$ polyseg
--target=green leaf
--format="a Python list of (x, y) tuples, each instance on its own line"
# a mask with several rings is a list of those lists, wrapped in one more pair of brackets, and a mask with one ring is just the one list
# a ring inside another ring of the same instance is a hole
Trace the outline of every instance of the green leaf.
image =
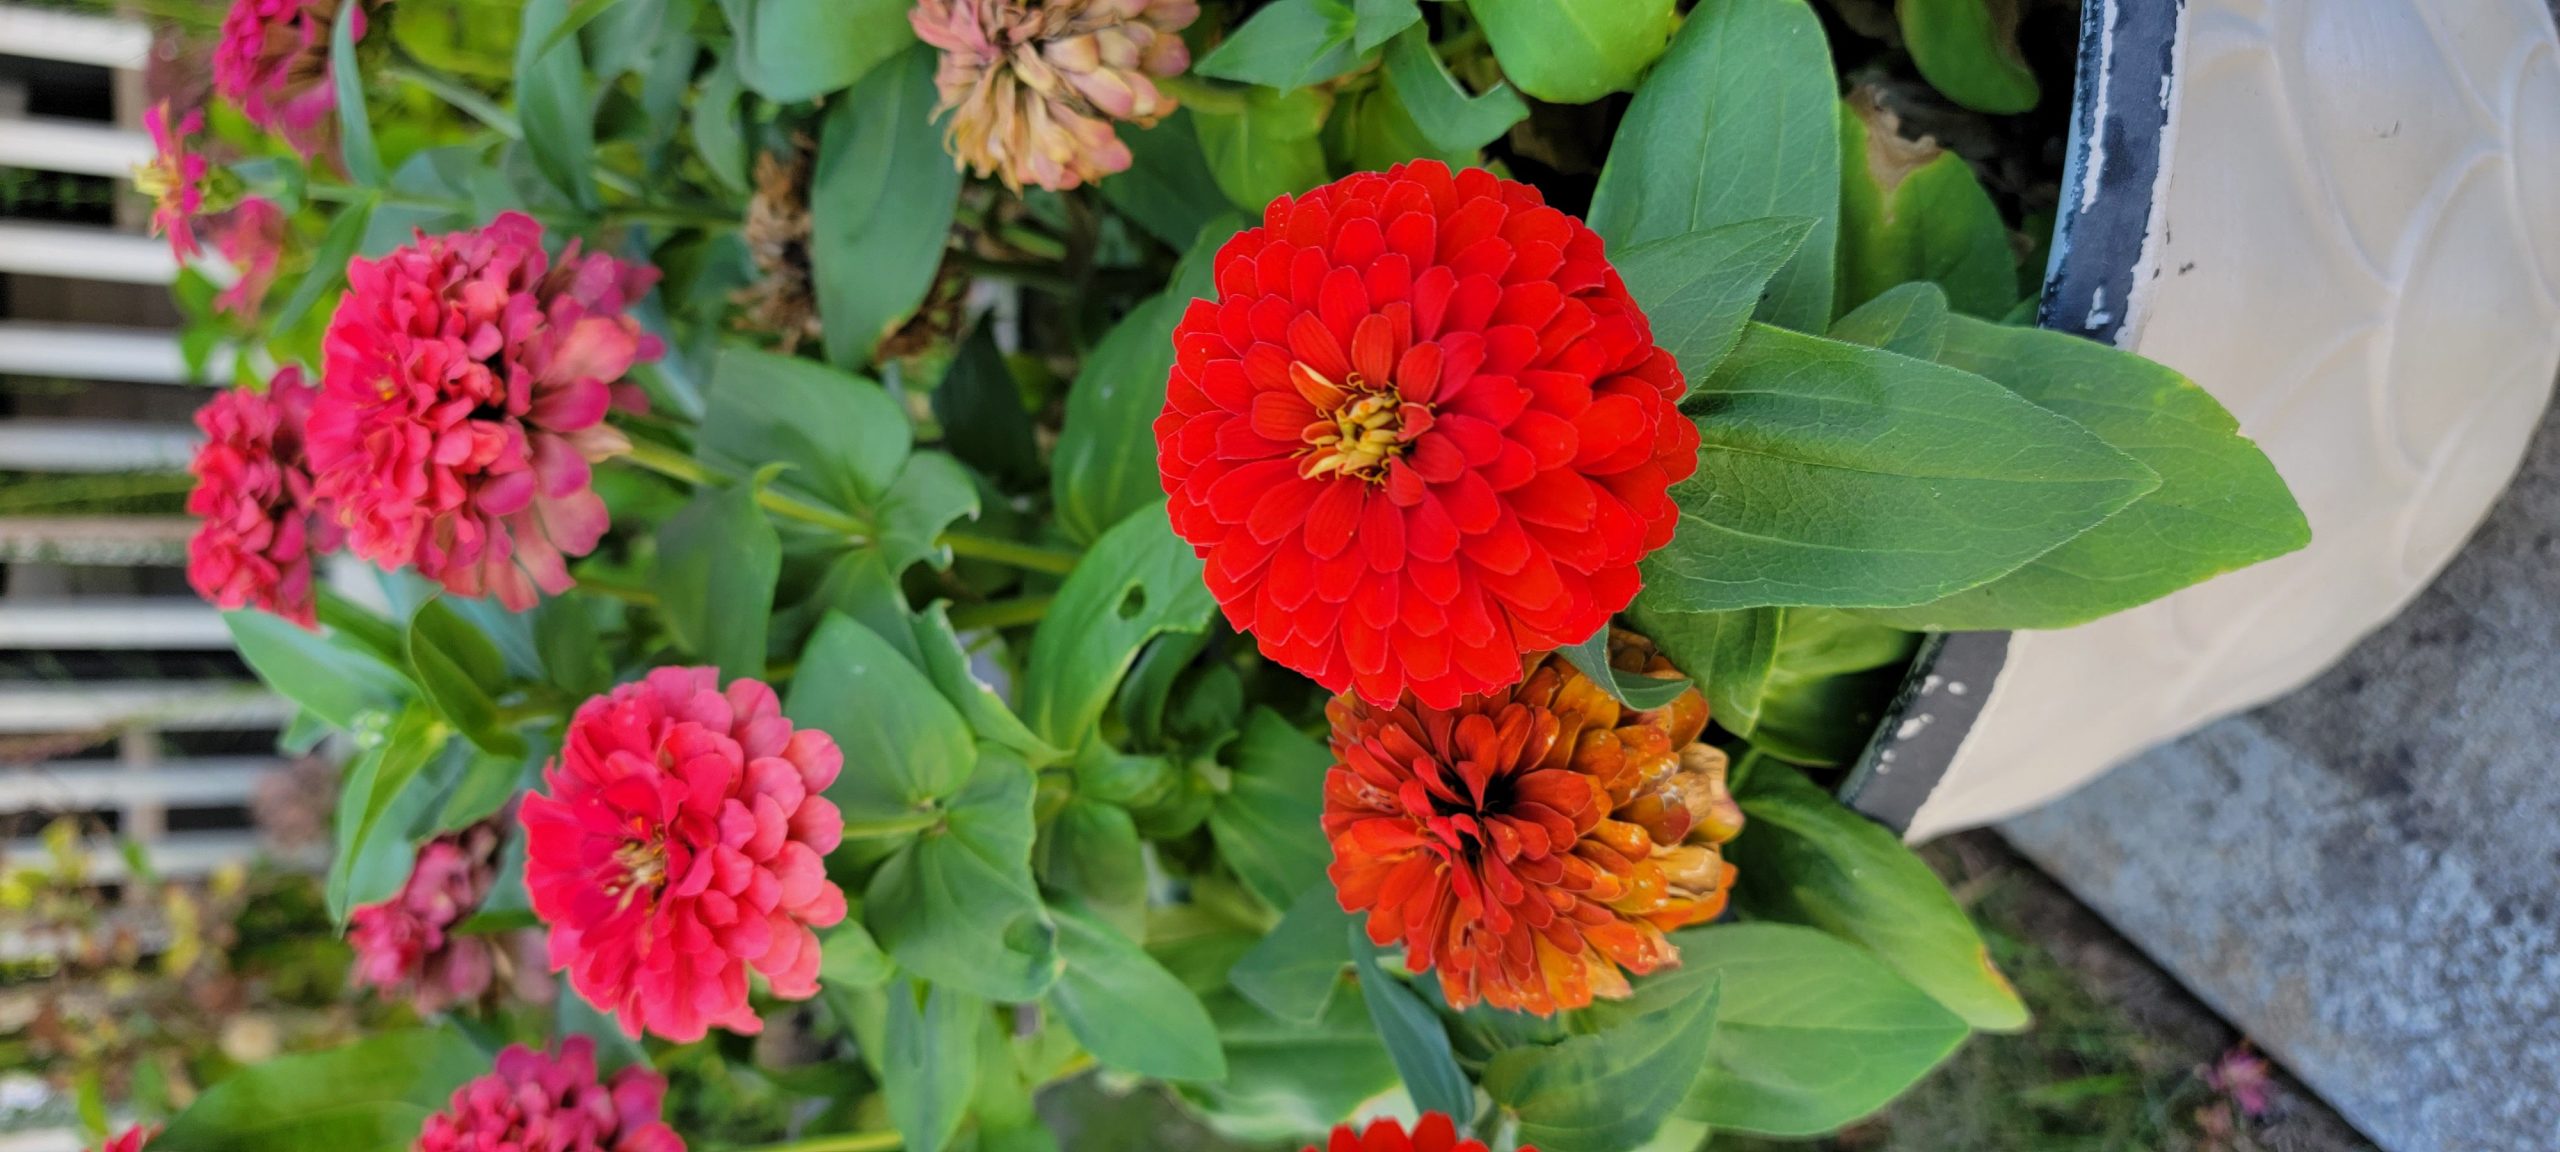
[(348, 640), (314, 633), (273, 615), (251, 609), (224, 612), (224, 622), (243, 658), (268, 686), (335, 728), (352, 730), (363, 713), (393, 708), (410, 693), (407, 677)]
[(1734, 735), (1749, 737), (1758, 723), (1763, 693), (1776, 654), (1782, 609), (1765, 607), (1715, 612), (1681, 612), (1655, 608), (1652, 598), (1640, 593), (1627, 614), (1635, 629), (1652, 640), (1673, 664), (1699, 683), (1708, 701), (1712, 719)]
[(956, 708), (979, 738), (1011, 748), (1037, 769), (1065, 759), (1065, 753), (1036, 737), (987, 683), (979, 680), (971, 669), (970, 658), (948, 620), (945, 603), (939, 601), (913, 619), (913, 630), (921, 665), (937, 690)]
[(874, 381), (806, 359), (774, 355), (739, 343), (721, 348), (714, 366), (702, 441), (705, 456), (729, 468), (748, 469), (783, 462), (792, 466), (775, 482), (778, 488), (839, 510), (858, 511), (884, 499), (910, 459), (914, 432), (897, 402)]
[(1804, 243), (1816, 223), (1807, 218), (1771, 217), (1749, 220), (1641, 244), (1615, 255), (1614, 263), (1653, 327), (1657, 344), (1674, 355), (1685, 377), (1693, 383), (1706, 377), (1737, 344), (1770, 281)]
[(1193, 299), (1212, 297), (1211, 257), (1233, 230), (1215, 222), (1200, 233), (1167, 289), (1143, 302), (1121, 319), (1086, 357), (1066, 398), (1064, 421), (1052, 459), (1052, 492), (1058, 526), (1073, 540), (1089, 544), (1134, 513), (1164, 499), (1152, 425), (1165, 405), (1168, 375), (1174, 365), (1173, 329)]
[(1364, 49), (1353, 49), (1357, 17), (1345, 0), (1273, 0), (1259, 9), (1192, 69), (1197, 74), (1289, 91), (1336, 77), (1356, 66)]
[(1949, 308), (1944, 289), (1928, 281), (1915, 281), (1884, 290), (1833, 323), (1829, 333), (1831, 339), (1873, 347), (1916, 359), (1937, 361), (1946, 343)]
[(467, 759), (453, 788), (446, 797), (431, 830), (438, 834), (461, 829), (497, 815), (521, 790), (531, 766), (521, 752), (509, 755), (475, 750)]
[(699, 659), (719, 667), (723, 680), (765, 676), (768, 628), (780, 562), (780, 538), (756, 500), (756, 480), (721, 487), (705, 487), (659, 529), (656, 583), (662, 614), (680, 644)]
[(578, 206), (592, 213), (603, 206), (592, 177), (595, 160), (595, 104), (581, 48), (573, 35), (554, 42), (551, 36), (569, 17), (569, 0), (526, 0), (516, 62), (516, 93), (518, 116), (532, 159), (547, 181)]
[(1645, 998), (1661, 1005), (1643, 1013), (1621, 1012), (1619, 1022), (1596, 1033), (1571, 1036), (1555, 1044), (1507, 1049), (1496, 1054), (1486, 1065), (1483, 1084), (1489, 1096), (1518, 1118), (1520, 1141), (1554, 1152), (1614, 1152), (1644, 1144), (1671, 1114), (1697, 1070), (1704, 1066), (1716, 1030), (1721, 987), (1717, 979), (1681, 970), (1654, 983), (1668, 986)]
[(1586, 676), (1599, 683), (1619, 703), (1637, 711), (1658, 708), (1677, 699), (1691, 688), (1693, 682), (1685, 677), (1658, 678), (1636, 673), (1621, 672), (1611, 664), (1609, 650), (1610, 625), (1605, 624), (1585, 641), (1557, 650)]
[(1683, 970), (1715, 973), (1722, 990), (1708, 1064), (1688, 1090), (1679, 1113), (1716, 1128), (1783, 1136), (1812, 1136), (1838, 1129), (1879, 1110), (1955, 1050), (1969, 1033), (1965, 1022), (1862, 951), (1815, 930), (1785, 924), (1746, 923), (1695, 929), (1675, 935)]
[(1331, 882), (1320, 882), (1305, 889), (1276, 926), (1237, 961), (1228, 973), (1228, 982), (1248, 1000), (1283, 1021), (1313, 1025), (1324, 1019), (1353, 956), (1347, 942), (1356, 928), (1354, 916), (1343, 910)]
[(747, 86), (774, 103), (798, 103), (851, 86), (916, 41), (906, 13), (913, 6), (905, 0), (721, 0), (721, 7), (736, 35), (735, 65)]
[(1974, 1027), (1992, 1031), (2015, 1031), (2029, 1023), (2026, 1008), (1994, 965), (1975, 928), (1929, 867), (1888, 831), (1848, 809), (1792, 768), (1766, 762), (1741, 778), (1737, 796), (1749, 821), (1744, 834), (1725, 846), (1727, 857), (1738, 868), (1737, 902), (1751, 917), (1807, 925), (1856, 943)]
[(1482, 25), (1505, 75), (1531, 96), (1553, 103), (1585, 104), (1613, 92), (1631, 90), (1647, 65), (1663, 54), (1675, 22), (1673, 0), (1470, 0), (1468, 7)]
[(949, 569), (954, 557), (940, 539), (953, 522), (979, 517), (982, 508), (977, 482), (964, 465), (943, 452), (923, 451), (914, 454), (880, 503), (865, 511), (874, 529), (868, 546), (880, 552), (890, 572), (901, 573), (920, 560), (938, 569)]
[(1457, 1063), (1443, 1022), (1430, 1006), (1400, 980), (1388, 975), (1377, 962), (1377, 951), (1357, 923), (1344, 927), (1360, 987), (1374, 1026), (1416, 1107), (1426, 1112), (1435, 1111), (1471, 1120), (1476, 1112), (1475, 1087)]
[(356, 20), (349, 18), (360, 13), (365, 0), (341, 0), (338, 17), (332, 24), (329, 54), (340, 139), (340, 155), (351, 180), (360, 185), (378, 188), (385, 180), (385, 170), (376, 145), (354, 49)]
[(1073, 748), (1084, 743), (1140, 648), (1159, 632), (1196, 632), (1206, 627), (1215, 605), (1202, 580), (1202, 564), (1188, 545), (1172, 534), (1161, 501), (1129, 516), (1095, 542), (1066, 580), (1035, 633), (1021, 689), (1022, 715), (1030, 730), (1054, 747)]
[(1797, 607), (1784, 609), (1774, 661), (1763, 688), (1759, 724), (1750, 735), (1757, 748), (1795, 763), (1828, 766), (1848, 763), (1864, 751), (1920, 640), (1916, 635), (1864, 620), (1854, 613), (1830, 609)]
[(355, 762), (341, 787), (332, 829), (337, 850), (323, 888), (333, 919), (342, 923), (353, 908), (387, 899), (399, 892), (413, 865), (415, 842), (409, 833), (441, 809), (444, 791), (427, 771), (444, 753), (449, 732), (431, 709), (415, 703), (401, 712)]
[(280, 335), (294, 332), (322, 297), (338, 290), (345, 282), (348, 266), (365, 234), (377, 201), (368, 197), (341, 207), (313, 252), (312, 262), (267, 327), (268, 333)]
[(947, 984), (994, 1000), (1020, 1002), (1037, 998), (1058, 976), (1057, 929), (1040, 900), (1031, 875), (1030, 856), (1035, 837), (1033, 773), (1019, 760), (1001, 749), (983, 748), (969, 783), (946, 805), (944, 819), (887, 860), (871, 879), (863, 901), (868, 922), (880, 942), (908, 971), (932, 973)]
[(489, 1070), (489, 1058), (456, 1031), (411, 1029), (377, 1034), (340, 1048), (275, 1057), (233, 1073), (204, 1093), (150, 1142), (153, 1149), (171, 1152), (407, 1152), (427, 1116), (445, 1108), (456, 1088)]
[(2027, 112), (2037, 104), (2040, 95), (2035, 76), (2025, 62), (2016, 37), (2022, 6), (2017, 0), (1899, 0), (1896, 10), (1905, 47), (1928, 82), (1949, 98), (1973, 110), (2003, 115)]
[(1387, 43), (1404, 31), (1421, 23), (1422, 15), (1417, 0), (1354, 0), (1355, 24), (1354, 48), (1364, 55)]
[(1976, 375), (1878, 351), (1754, 324), (1716, 372), (1697, 382), (1684, 406), (1702, 435), (1698, 473), (1672, 490), (1682, 512), (1674, 542), (1644, 562), (1646, 590), (1659, 609), (1715, 611), (1772, 604), (1895, 607), (1924, 603), (1997, 578), (2095, 525), (2157, 485), (2158, 476), (2077, 426)]
[(2018, 299), (2016, 259), (2005, 222), (1963, 158), (1928, 141), (1913, 142), (1899, 136), (1897, 117), (1881, 106), (1872, 90), (1862, 90), (1840, 104), (1842, 167), (1838, 307), (1847, 310), (1907, 281), (1926, 280), (1942, 286), (1956, 311), (1987, 318), (2001, 317)]
[(1441, 62), (1424, 28), (1410, 27), (1389, 39), (1382, 59), (1387, 81), (1420, 134), (1442, 153), (1473, 153), (1491, 143), (1529, 115), (1527, 103), (1506, 84), (1498, 83), (1480, 95), (1470, 96)]
[(579, 699), (598, 694), (611, 686), (611, 672), (605, 660), (589, 600), (569, 595), (546, 600), (533, 613), (533, 633), (542, 673), (549, 682)]
[(1275, 712), (1257, 706), (1224, 756), (1231, 770), (1227, 790), (1218, 797), (1206, 819), (1221, 856), (1242, 882), (1274, 909), (1288, 908), (1300, 893), (1322, 880), (1331, 852), (1320, 826), (1323, 779), (1335, 761), (1326, 746), (1293, 728)]
[(1332, 108), (1332, 96), (1320, 89), (1303, 89), (1287, 92), (1257, 87), (1239, 94), (1239, 103), (1231, 110), (1194, 107), (1192, 119), (1204, 158), (1215, 181), (1231, 203), (1258, 215), (1277, 196), (1302, 194), (1330, 178), (1319, 135)]
[(1820, 21), (1803, 0), (1721, 0), (1692, 12), (1629, 106), (1598, 182), (1588, 219), (1613, 250), (1772, 215), (1802, 217), (1817, 222), (1791, 261), (1774, 278), (1757, 315), (1768, 322), (1818, 332), (1832, 319), (1832, 279), (1839, 204), (1837, 89)]
[(1079, 1042), (1106, 1066), (1138, 1075), (1167, 1080), (1214, 1081), (1228, 1074), (1217, 1030), (1198, 997), (1139, 946), (1090, 913), (1062, 905), (1052, 911), (1058, 926), (1058, 948), (1066, 966), (1046, 999)]
[(744, 193), (750, 189), (749, 150), (740, 125), (742, 83), (735, 55), (723, 55), (701, 82), (691, 114), (687, 119), (696, 153), (716, 180), (731, 192)]
[(826, 984), (857, 988), (874, 988), (885, 984), (896, 971), (895, 963), (879, 946), (857, 913), (821, 935), (821, 978)]
[(952, 363), (931, 395), (932, 408), (944, 431), (946, 444), (953, 455), (1010, 490), (1029, 490), (1047, 475), (1034, 436), (1031, 414), (1023, 407), (1022, 392), (996, 343), (993, 323), (983, 319), (959, 346)]
[(871, 70), (847, 95), (832, 101), (823, 127), (811, 189), (810, 260), (828, 360), (844, 368), (868, 364), (879, 341), (917, 309), (939, 269), (958, 198), (960, 176), (943, 147), (940, 122), (931, 113), (939, 97), (932, 77), (941, 54), (927, 45), (915, 44)]
[(1078, 793), (1070, 797), (1050, 821), (1036, 848), (1039, 878), (1047, 889), (1076, 896), (1091, 913), (1104, 919), (1123, 934), (1135, 939), (1144, 936), (1148, 898), (1147, 866), (1143, 842), (1128, 810)]
[(876, 631), (842, 614), (828, 613), (803, 650), (784, 709), (795, 724), (816, 727), (835, 739), (849, 768), (827, 792), (853, 824), (912, 816), (959, 792), (971, 778), (981, 758), (960, 712), (937, 691), (929, 678)]
[(440, 599), (426, 600), (411, 617), (406, 637), (407, 656), (416, 680), (431, 704), (472, 743), (491, 753), (521, 755), (523, 740), (499, 726), (491, 690), (505, 685), (510, 679), (505, 661), (494, 642)]
[(1896, 627), (1935, 629), (2066, 628), (2121, 611), (2218, 575), (2300, 549), (2310, 541), (2310, 528), (2275, 467), (2212, 396), (2168, 367), (2095, 342), (2041, 329), (2002, 327), (1958, 316), (1952, 319), (1943, 359), (1947, 364), (1986, 376), (2032, 402), (2071, 419), (2160, 474), (2161, 486), (2107, 521), (1998, 580), (1934, 603), (1873, 616)]
[(1322, 136), (1327, 155), (1336, 169), (1351, 171), (1382, 171), (1416, 159), (1437, 159), (1456, 168), (1476, 164), (1480, 158), (1474, 150), (1452, 151), (1437, 148), (1418, 128), (1391, 81), (1344, 94)]
[(1130, 150), (1134, 161), (1128, 169), (1105, 177), (1096, 185), (1104, 198), (1124, 216), (1175, 249), (1189, 249), (1207, 225), (1234, 211), (1209, 168), (1189, 107), (1180, 107), (1151, 128), (1124, 121), (1115, 126), (1121, 140)]
[(888, 989), (884, 1052), (878, 1063), (886, 1106), (905, 1148), (920, 1152), (938, 1152), (952, 1143), (978, 1087), (977, 1039), (986, 1006), (975, 997), (945, 984), (912, 980)]

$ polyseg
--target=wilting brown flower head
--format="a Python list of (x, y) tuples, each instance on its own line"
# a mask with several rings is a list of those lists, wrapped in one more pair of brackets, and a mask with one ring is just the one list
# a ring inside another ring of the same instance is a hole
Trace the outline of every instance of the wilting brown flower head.
[(1028, 184), (1061, 191), (1130, 167), (1133, 157), (1112, 131), (1115, 120), (1151, 125), (1175, 107), (1149, 77), (1180, 74), (1189, 64), (1188, 50), (1178, 33), (1198, 16), (1196, 0), (918, 0), (909, 17), (919, 37), (944, 52), (935, 78), (942, 97), (937, 111), (954, 111), (945, 140), (956, 161), (982, 176), (996, 175), (1016, 191)]
[[(1561, 656), (1549, 656), (1516, 687), (1466, 698), (1453, 710), (1430, 709), (1408, 697), (1393, 709), (1373, 707), (1347, 692), (1328, 705), (1336, 767), (1327, 774), (1323, 823), (1335, 857), (1329, 871), (1344, 910), (1366, 913), (1369, 938), (1382, 946), (1402, 941), (1408, 970), (1437, 970), (1447, 1002), (1461, 1010), (1478, 1003), (1542, 1016), (1629, 994), (1628, 974), (1646, 974), (1678, 959), (1665, 933), (1721, 914), (1736, 874), (1718, 850), (1741, 830), (1742, 813), (1726, 789), (1724, 753), (1698, 741), (1708, 719), (1707, 701), (1694, 688), (1657, 710), (1630, 711)], [(1612, 663), (1622, 671), (1662, 677), (1677, 674), (1641, 637), (1613, 632)]]

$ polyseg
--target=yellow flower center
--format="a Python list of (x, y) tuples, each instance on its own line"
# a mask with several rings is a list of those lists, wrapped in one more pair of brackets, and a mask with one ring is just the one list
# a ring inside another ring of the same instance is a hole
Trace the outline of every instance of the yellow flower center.
[(663, 842), (653, 839), (627, 843), (615, 852), (613, 860), (623, 871), (622, 877), (608, 887), (618, 897), (618, 906), (626, 908), (634, 897), (645, 891), (653, 891), (662, 886), (667, 878), (667, 855)]
[(1318, 410), (1319, 418), (1302, 428), (1301, 476), (1312, 478), (1338, 474), (1381, 483), (1389, 462), (1403, 454), (1408, 442), (1406, 423), (1412, 412), (1428, 413), (1428, 405), (1406, 403), (1386, 381), (1371, 381), (1355, 370), (1338, 385), (1302, 362), (1291, 364), (1292, 379), (1303, 397)]

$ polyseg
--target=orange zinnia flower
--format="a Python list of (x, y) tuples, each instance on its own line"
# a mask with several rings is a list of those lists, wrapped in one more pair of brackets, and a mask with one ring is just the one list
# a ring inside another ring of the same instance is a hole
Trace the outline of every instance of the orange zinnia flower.
[[(1368, 937), (1380, 946), (1402, 940), (1410, 971), (1438, 970), (1447, 1002), (1462, 1010), (1476, 1003), (1543, 1015), (1629, 994), (1628, 974), (1645, 974), (1677, 960), (1665, 932), (1715, 918), (1726, 904), (1735, 873), (1717, 848), (1741, 830), (1742, 814), (1725, 787), (1725, 754), (1698, 741), (1709, 716), (1705, 698), (1693, 689), (1659, 709), (1630, 711), (1560, 656), (1549, 656), (1520, 685), (1438, 710), (1408, 699), (1383, 709), (1345, 693), (1328, 706), (1336, 766), (1327, 775), (1323, 824), (1334, 855), (1329, 872), (1345, 910), (1368, 913)], [(1676, 675), (1646, 640), (1623, 631), (1612, 634), (1612, 663), (1623, 671), (1656, 676)]]

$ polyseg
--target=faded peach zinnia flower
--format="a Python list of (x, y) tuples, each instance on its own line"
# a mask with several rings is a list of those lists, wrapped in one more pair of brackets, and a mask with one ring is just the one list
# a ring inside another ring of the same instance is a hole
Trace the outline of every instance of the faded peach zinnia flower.
[(631, 1036), (647, 1031), (678, 1042), (698, 1040), (713, 1026), (753, 1035), (762, 1025), (748, 1004), (748, 968), (764, 975), (774, 996), (797, 1001), (816, 994), (820, 949), (813, 929), (839, 924), (848, 911), (842, 891), (827, 878), (822, 860), (840, 841), (843, 825), (837, 807), (821, 795), (841, 770), (842, 753), (823, 731), (793, 728), (767, 684), (742, 677), (721, 691), (716, 668), (662, 668), (583, 704), (569, 726), (561, 753), (544, 771), (544, 792), (527, 795), (520, 814), (528, 834), (526, 880), (535, 913), (550, 926), (551, 961), (591, 1003), (612, 1013)]
[(214, 298), (214, 308), (244, 322), (253, 321), (276, 278), (286, 237), (286, 217), (272, 201), (253, 196), (242, 199), (213, 229), (215, 249), (233, 268), (238, 278)]
[(685, 1142), (662, 1120), (666, 1080), (642, 1064), (622, 1067), (609, 1079), (600, 1081), (592, 1039), (574, 1035), (562, 1042), (558, 1057), (515, 1044), (498, 1054), (493, 1071), (456, 1089), (446, 1110), (428, 1117), (414, 1147), (417, 1152), (685, 1152)]
[[(1424, 1113), (1408, 1133), (1402, 1124), (1390, 1117), (1374, 1120), (1364, 1132), (1346, 1124), (1333, 1128), (1323, 1152), (1488, 1152), (1485, 1143), (1472, 1139), (1461, 1139), (1451, 1118), (1443, 1112)], [(1534, 1147), (1523, 1145), (1516, 1152), (1538, 1152)], [(1312, 1145), (1303, 1152), (1318, 1152)]]
[(317, 624), (312, 560), (335, 547), (336, 533), (324, 512), (305, 455), (305, 424), (315, 398), (298, 367), (288, 366), (277, 373), (264, 393), (243, 389), (224, 390), (199, 409), (194, 420), (206, 438), (190, 464), (196, 481), (187, 508), (200, 522), (189, 543), (188, 580), (201, 597), (226, 611), (252, 606), (312, 628)]
[[(213, 80), (216, 91), (241, 111), (250, 122), (282, 136), (304, 157), (312, 156), (331, 138), (335, 98), (329, 54), (332, 22), (340, 5), (334, 0), (234, 0), (223, 22), (213, 59)], [(350, 15), (353, 35), (360, 40), (365, 33), (365, 14), (361, 4)]]
[(637, 361), (657, 358), (662, 346), (625, 311), (655, 281), (656, 270), (581, 251), (573, 239), (555, 263), (544, 253), (540, 224), (510, 211), (480, 230), (425, 237), (378, 260), (351, 261), (348, 289), (326, 333), (324, 383), (310, 420), (309, 449), (323, 495), (334, 502), (354, 552), (387, 569), (409, 566), (462, 596), (492, 595), (519, 612), (572, 586), (565, 559), (591, 552), (609, 525), (607, 508), (591, 486), (590, 464), (629, 450), (628, 441), (603, 419), (614, 401), (613, 387)]
[[(1694, 688), (1657, 710), (1629, 711), (1561, 656), (1550, 656), (1518, 686), (1441, 710), (1409, 701), (1387, 710), (1344, 694), (1328, 706), (1336, 765), (1326, 776), (1323, 824), (1334, 855), (1329, 871), (1344, 910), (1367, 913), (1368, 938), (1381, 945), (1402, 941), (1409, 971), (1437, 970), (1446, 1000), (1460, 1011), (1481, 1001), (1500, 1009), (1546, 1015), (1629, 994), (1628, 973), (1643, 975), (1677, 959), (1665, 932), (1712, 919), (1725, 907), (1735, 872), (1717, 849), (1741, 830), (1742, 813), (1725, 788), (1726, 757), (1699, 739), (1709, 716), (1706, 701)], [(1618, 631), (1612, 638), (1612, 664), (1627, 672), (1663, 677), (1677, 674), (1643, 639)]]
[(1434, 709), (1520, 680), (1522, 656), (1583, 641), (1629, 603), (1641, 585), (1636, 562), (1671, 539), (1678, 512), (1667, 490), (1696, 469), (1697, 430), (1675, 410), (1684, 379), (1604, 255), (1601, 238), (1522, 183), (1426, 160), (1347, 178), (1268, 206), (1263, 226), (1238, 233), (1215, 257), (1216, 301), (1194, 300), (1173, 333), (1177, 357), (1155, 433), (1172, 526), (1206, 561), (1206, 581), (1234, 628), (1254, 634), (1264, 654), (1330, 688), (1389, 705), (1407, 690)]
[(995, 174), (1016, 191), (1027, 184), (1060, 191), (1129, 168), (1133, 156), (1114, 134), (1113, 121), (1151, 125), (1176, 107), (1149, 78), (1179, 74), (1189, 65), (1188, 49), (1178, 33), (1198, 16), (1196, 0), (917, 0), (909, 19), (919, 37), (943, 51), (935, 79), (942, 98), (936, 112), (953, 111), (945, 142), (957, 161), (982, 176)]
[(193, 230), (194, 218), (202, 206), (203, 188), (209, 169), (206, 159), (189, 148), (191, 138), (204, 131), (205, 119), (201, 109), (191, 109), (173, 125), (168, 102), (164, 101), (144, 111), (144, 121), (154, 148), (154, 158), (133, 171), (135, 189), (154, 201), (150, 227), (154, 235), (166, 235), (176, 257), (183, 261), (199, 255), (203, 249)]

